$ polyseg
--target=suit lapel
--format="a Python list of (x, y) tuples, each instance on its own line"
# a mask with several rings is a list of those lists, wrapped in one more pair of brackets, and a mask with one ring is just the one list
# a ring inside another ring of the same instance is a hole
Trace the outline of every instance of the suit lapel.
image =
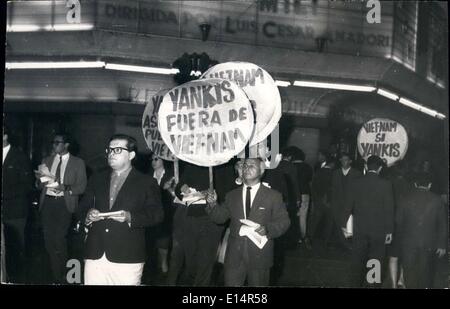
[(72, 155), (69, 155), (69, 158), (64, 171), (63, 179), (63, 183), (66, 184), (67, 182), (67, 176), (70, 172), (72, 170), (73, 160)]
[(47, 158), (49, 159), (45, 162), (44, 163), (48, 168), (51, 173), (51, 170), (52, 166), (55, 156), (56, 155), (53, 155)]
[(266, 191), (264, 190), (266, 189), (262, 183), (261, 183), (259, 188), (253, 201), (252, 206), (250, 211), (250, 215), (247, 217), (250, 218), (251, 216), (260, 205), (263, 204), (264, 199)]
[(237, 193), (237, 201), (235, 204), (238, 208), (238, 218), (246, 219), (245, 218), (244, 206), (243, 201), (243, 193), (244, 187), (243, 185), (236, 191)]

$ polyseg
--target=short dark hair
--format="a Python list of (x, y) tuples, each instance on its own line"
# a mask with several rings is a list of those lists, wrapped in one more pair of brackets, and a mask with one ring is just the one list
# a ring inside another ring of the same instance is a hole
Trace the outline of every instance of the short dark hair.
[(66, 132), (57, 132), (53, 135), (55, 136), (53, 137), (60, 136), (63, 138), (64, 143), (68, 143), (68, 144), (72, 145), (74, 141), (72, 136), (70, 136), (72, 135)]
[(349, 158), (351, 161), (352, 159), (351, 155), (347, 152), (341, 152), (339, 155), (339, 159), (343, 158), (345, 156)]
[(293, 146), (294, 154), (294, 160), (298, 160), (305, 161), (306, 157), (304, 151), (301, 149), (295, 146)]
[(367, 164), (368, 170), (379, 170), (377, 169), (384, 166), (384, 162), (379, 156), (373, 155), (367, 159)]
[(295, 158), (295, 150), (293, 146), (289, 146), (285, 148), (281, 151), (281, 153), (283, 157), (284, 158), (288, 156), (293, 157), (291, 158)]
[(325, 161), (327, 165), (332, 163), (336, 163), (334, 158), (330, 153), (326, 153), (322, 152), (323, 155), (324, 153), (325, 159), (324, 163)]
[(131, 136), (123, 134), (115, 134), (109, 139), (109, 143), (114, 140), (119, 140), (117, 139), (124, 140), (128, 143), (127, 144), (126, 147), (128, 148), (129, 152), (135, 152), (137, 155), (137, 142), (135, 138)]

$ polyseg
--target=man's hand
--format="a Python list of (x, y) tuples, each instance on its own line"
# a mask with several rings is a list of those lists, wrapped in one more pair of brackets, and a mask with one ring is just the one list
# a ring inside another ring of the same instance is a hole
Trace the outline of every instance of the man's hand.
[(392, 234), (390, 233), (391, 234), (386, 234), (385, 243), (386, 244), (391, 244), (392, 240)]
[(437, 254), (439, 258), (441, 258), (446, 254), (446, 250), (443, 248), (439, 248), (436, 250), (436, 254)]
[(54, 191), (58, 194), (65, 191), (66, 190), (66, 186), (63, 184), (58, 184), (58, 186), (53, 188)]
[(180, 187), (180, 191), (185, 194), (187, 194), (191, 193), (191, 191), (188, 185), (184, 184)]
[(206, 200), (209, 206), (212, 207), (216, 206), (217, 202), (217, 195), (215, 191), (216, 190), (207, 190), (206, 193)]
[(165, 190), (168, 190), (173, 189), (175, 181), (175, 179), (173, 176), (172, 178), (165, 182), (163, 186), (164, 191)]
[(129, 211), (124, 211), (122, 210), (120, 215), (117, 215), (109, 217), (108, 218), (116, 221), (119, 222), (123, 223), (124, 222), (131, 223), (131, 215)]
[(262, 236), (263, 236), (267, 235), (267, 231), (265, 227), (261, 225), (262, 226), (259, 226), (256, 230), (255, 228), (255, 232), (256, 232)]
[(89, 210), (87, 215), (86, 218), (85, 224), (88, 225), (93, 222), (96, 222), (104, 219), (103, 217), (99, 217), (98, 215), (100, 212), (96, 209), (93, 208)]

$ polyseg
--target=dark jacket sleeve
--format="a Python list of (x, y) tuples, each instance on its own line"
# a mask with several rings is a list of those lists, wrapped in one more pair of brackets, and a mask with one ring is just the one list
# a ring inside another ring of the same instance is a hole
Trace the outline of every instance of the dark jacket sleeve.
[(385, 217), (384, 215), (385, 221), (385, 226), (386, 234), (392, 234), (394, 231), (394, 196), (392, 183), (390, 181), (386, 181), (385, 185), (386, 187), (384, 195), (384, 209)]
[(447, 249), (448, 233), (448, 208), (440, 199), (436, 202), (438, 205), (437, 219), (436, 226), (436, 233), (437, 231), (436, 238), (436, 244), (437, 248), (442, 249)]
[(153, 178), (146, 177), (143, 185), (145, 189), (143, 189), (145, 194), (144, 201), (142, 206), (135, 210), (131, 211), (131, 228), (141, 228), (155, 225), (163, 221), (164, 215), (162, 206), (160, 189), (156, 182)]
[(403, 227), (404, 210), (404, 206), (403, 203), (399, 203), (395, 206), (394, 213), (394, 231), (393, 238), (391, 246), (392, 250), (390, 250), (390, 256), (398, 257), (400, 253), (400, 247), (404, 236)]
[(72, 191), (72, 195), (79, 195), (83, 194), (86, 188), (87, 182), (86, 168), (83, 160), (79, 159), (77, 162), (76, 176), (76, 180), (75, 183), (70, 186), (70, 190)]
[(31, 192), (33, 184), (33, 178), (31, 164), (29, 160), (25, 154), (20, 151), (17, 151), (17, 162), (19, 174), (17, 180), (18, 182), (15, 190), (11, 191), (17, 193), (13, 195), (27, 196)]
[(230, 208), (230, 194), (227, 194), (225, 198), (225, 202), (221, 204), (218, 204), (209, 211), (209, 216), (212, 221), (218, 224), (223, 224), (230, 218), (231, 214), (229, 206)]
[(267, 232), (267, 236), (270, 238), (276, 238), (280, 236), (286, 232), (290, 225), (290, 220), (287, 212), (285, 207), (283, 203), (281, 194), (274, 192), (274, 196), (272, 202), (273, 203), (271, 215), (272, 217), (270, 221), (266, 226)]
[(92, 176), (89, 181), (87, 185), (83, 195), (75, 211), (76, 216), (81, 222), (85, 222), (86, 217), (88, 212), (91, 208), (95, 208), (95, 194), (94, 190), (95, 184), (95, 176)]
[[(342, 217), (338, 218), (340, 227), (346, 228), (347, 221), (350, 216), (354, 212), (354, 208), (356, 205), (357, 197), (359, 193), (358, 185), (358, 181), (357, 180), (355, 181), (351, 181), (347, 187), (347, 191), (345, 195), (345, 199), (344, 203), (345, 203)], [(332, 201), (333, 199), (333, 192), (331, 196)]]

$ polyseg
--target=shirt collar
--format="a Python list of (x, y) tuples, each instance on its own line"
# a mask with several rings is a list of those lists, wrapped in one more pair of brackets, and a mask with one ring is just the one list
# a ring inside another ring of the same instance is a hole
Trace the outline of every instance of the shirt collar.
[(351, 168), (350, 166), (348, 169), (341, 168), (341, 169), (344, 174), (348, 173)]
[(11, 146), (11, 144), (8, 144), (8, 146), (3, 147), (3, 152), (6, 153), (10, 150)]
[(119, 177), (123, 175), (126, 175), (131, 171), (132, 167), (131, 165), (129, 168), (121, 172), (120, 173), (113, 170), (112, 173), (115, 176), (119, 176)]
[[(165, 169), (163, 169), (162, 172), (159, 177), (159, 178), (163, 179), (161, 178), (163, 177), (165, 173)], [(154, 171), (153, 176), (153, 178), (157, 179), (158, 178), (156, 172), (157, 171)]]
[(248, 185), (244, 184), (244, 190), (248, 189), (247, 188), (247, 187), (251, 187), (253, 189), (250, 191), (255, 192), (259, 189), (259, 188), (261, 184), (261, 182), (258, 182), (258, 183), (252, 186), (246, 186)]
[(62, 160), (65, 161), (69, 158), (70, 154), (68, 151), (67, 153), (61, 156), (62, 155), (56, 154), (57, 157), (61, 157)]

